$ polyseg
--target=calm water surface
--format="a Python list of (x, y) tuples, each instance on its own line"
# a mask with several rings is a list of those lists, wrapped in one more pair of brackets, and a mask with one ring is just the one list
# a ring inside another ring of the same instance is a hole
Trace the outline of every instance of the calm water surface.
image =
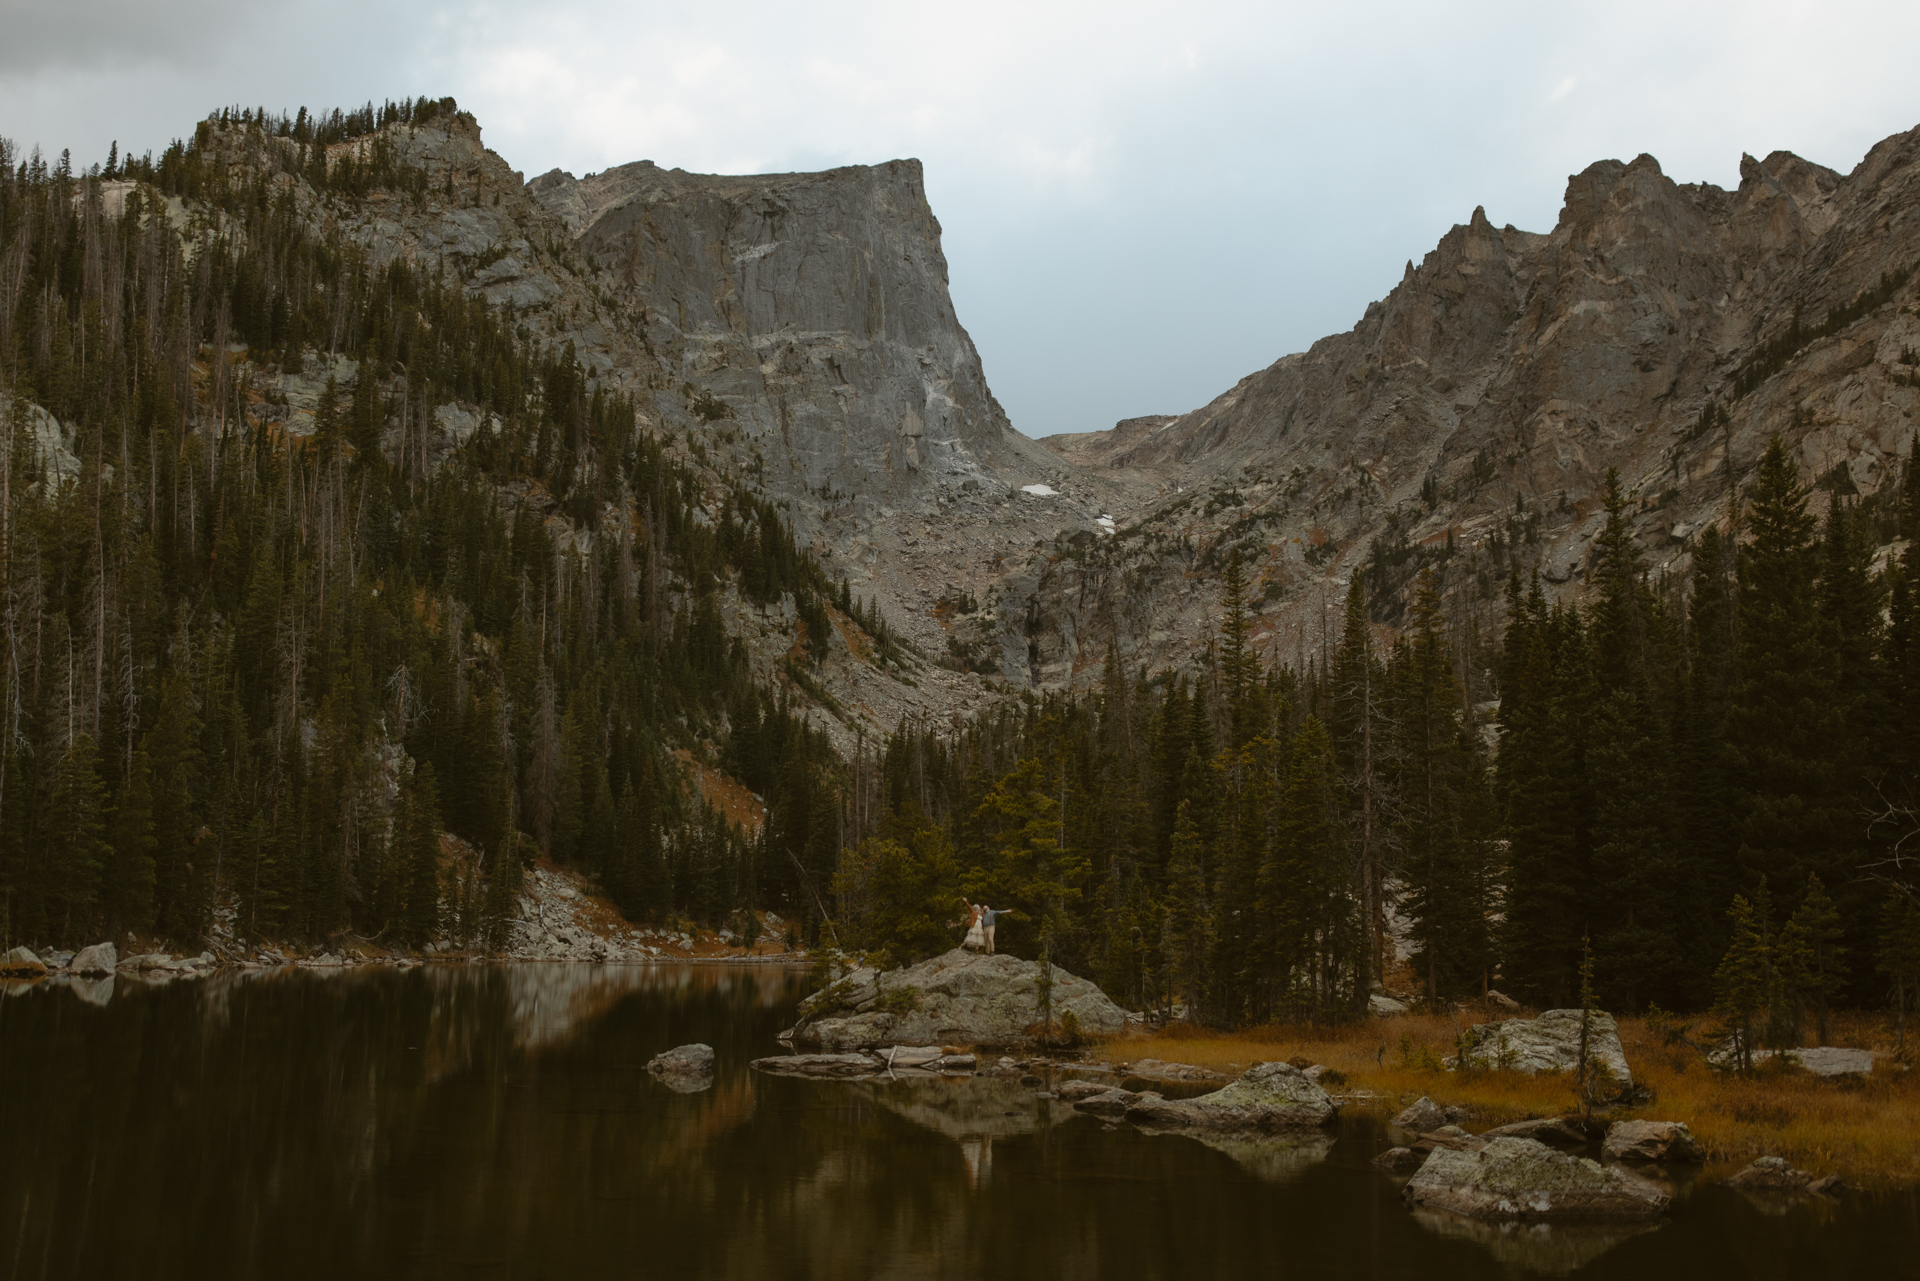
[[(760, 1077), (746, 1063), (773, 1051), (802, 991), (799, 974), (766, 968), (517, 965), (324, 974), (295, 971), (161, 986), (11, 986), (0, 1004), (0, 1278), (969, 1278), (1497, 1277), (1548, 1274), (1617, 1279), (1920, 1277), (1920, 1199), (1910, 1194), (1766, 1212), (1722, 1187), (1686, 1191), (1659, 1229), (1635, 1234), (1534, 1229), (1506, 1233), (1409, 1213), (1392, 1182), (1366, 1163), (1387, 1141), (1378, 1123), (1354, 1118), (1319, 1142), (1235, 1146), (1109, 1128), (1004, 1081), (839, 1083)], [(652, 1054), (693, 1040), (713, 1044), (720, 1064), (712, 1089), (677, 1095), (642, 1071)]]

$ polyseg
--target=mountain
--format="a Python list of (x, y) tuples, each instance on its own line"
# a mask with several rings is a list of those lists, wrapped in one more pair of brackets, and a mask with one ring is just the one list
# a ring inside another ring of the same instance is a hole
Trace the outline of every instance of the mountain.
[(1727, 514), (1730, 488), (1746, 483), (1773, 432), (1783, 433), (1807, 475), (1829, 494), (1872, 493), (1899, 470), (1920, 412), (1920, 129), (1885, 139), (1847, 176), (1784, 152), (1743, 160), (1738, 190), (1674, 183), (1652, 157), (1599, 162), (1570, 178), (1559, 223), (1545, 235), (1491, 225), (1481, 209), (1451, 232), (1352, 328), (1248, 376), (1204, 406), (1173, 418), (1133, 419), (1110, 432), (1051, 438), (1045, 443), (1088, 475), (1109, 474), (1158, 491), (1090, 561), (1043, 574), (1036, 597), (1051, 680), (1084, 670), (1113, 632), (1128, 655), (1154, 665), (1177, 660), (1201, 639), (1186, 579), (1238, 548), (1263, 587), (1269, 642), (1315, 649), (1325, 599), (1357, 567), (1374, 571), (1377, 616), (1391, 621), (1415, 567), (1445, 560), (1454, 592), (1486, 601), (1512, 563), (1539, 570), (1560, 592), (1578, 594), (1590, 563), (1606, 471), (1616, 467), (1634, 504), (1633, 533), (1659, 570), (1684, 569), (1696, 533)]

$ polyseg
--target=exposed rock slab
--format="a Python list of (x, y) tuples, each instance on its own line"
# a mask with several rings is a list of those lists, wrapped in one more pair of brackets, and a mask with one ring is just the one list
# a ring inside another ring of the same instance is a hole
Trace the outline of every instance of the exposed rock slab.
[(1125, 1111), (1127, 1121), (1148, 1128), (1256, 1132), (1316, 1128), (1332, 1120), (1337, 1110), (1325, 1091), (1291, 1064), (1275, 1062), (1253, 1067), (1222, 1089), (1194, 1099), (1173, 1101), (1142, 1096)]
[(1529, 1138), (1501, 1137), (1487, 1141), (1477, 1152), (1437, 1147), (1403, 1191), (1411, 1204), (1486, 1220), (1631, 1220), (1657, 1217), (1669, 1204), (1669, 1195), (1651, 1182), (1620, 1168), (1565, 1154)]
[(1604, 1141), (1603, 1156), (1616, 1160), (1629, 1159), (1656, 1162), (1694, 1162), (1703, 1160), (1705, 1155), (1685, 1123), (1647, 1120), (1631, 1120), (1613, 1123), (1609, 1128)]
[[(1544, 1072), (1572, 1072), (1578, 1067), (1583, 1011), (1575, 1009), (1549, 1010), (1532, 1020), (1517, 1019), (1472, 1026), (1467, 1037), (1471, 1044), (1461, 1052), (1462, 1064), (1534, 1075)], [(1606, 1067), (1621, 1088), (1632, 1086), (1632, 1077), (1612, 1015), (1594, 1011), (1588, 1029), (1588, 1054), (1590, 1059)]]
[[(885, 973), (859, 968), (803, 1002), (793, 1033), (794, 1045), (832, 1052), (902, 1045), (957, 1044), (1012, 1046), (1030, 1042), (1042, 1023), (1039, 987), (1042, 966), (1006, 954), (984, 955), (957, 949), (917, 965)], [(1056, 1024), (1070, 1012), (1085, 1033), (1112, 1034), (1126, 1027), (1126, 1014), (1095, 985), (1055, 966), (1052, 970), (1052, 1012)]]

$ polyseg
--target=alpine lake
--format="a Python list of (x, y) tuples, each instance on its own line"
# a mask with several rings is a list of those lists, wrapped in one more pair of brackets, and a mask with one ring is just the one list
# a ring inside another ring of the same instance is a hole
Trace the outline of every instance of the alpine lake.
[[(1920, 1196), (1911, 1191), (1762, 1206), (1723, 1186), (1681, 1184), (1668, 1214), (1652, 1227), (1496, 1226), (1408, 1210), (1397, 1181), (1369, 1164), (1393, 1140), (1380, 1118), (1350, 1111), (1334, 1129), (1294, 1141), (1213, 1142), (1104, 1124), (1009, 1076), (828, 1081), (768, 1076), (748, 1063), (774, 1053), (804, 991), (803, 971), (768, 966), (503, 964), (222, 973), (201, 981), (8, 984), (0, 1014), (0, 1278), (808, 1278), (1394, 1278), (1564, 1276), (1603, 1278), (1888, 1278), (1920, 1276)], [(655, 1053), (694, 1041), (713, 1046), (717, 1064), (709, 1088), (679, 1093), (643, 1069)]]

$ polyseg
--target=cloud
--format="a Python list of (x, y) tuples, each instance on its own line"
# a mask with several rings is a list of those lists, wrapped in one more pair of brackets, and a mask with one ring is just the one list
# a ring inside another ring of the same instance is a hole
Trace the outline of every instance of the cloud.
[[(1348, 325), (1478, 203), (1496, 220), (1543, 231), (1554, 224), (1567, 175), (1596, 160), (1652, 152), (1678, 181), (1736, 182), (1738, 155), (1785, 147), (1842, 169), (1919, 114), (1904, 58), (1920, 33), (1920, 9), (1899, 3), (1759, 3), (1732, 24), (1722, 6), (1627, 0), (1604, 11), (1491, 2), (1464, 23), (1450, 9), (1420, 5), (980, 1), (960, 9), (847, 0), (792, 4), (536, 0), (394, 5), (388, 0), (186, 0), (173, 4), (85, 1), (13, 15), (0, 51), (0, 133), (99, 159), (112, 139), (136, 150), (161, 147), (222, 102), (321, 107), (420, 93), (452, 93), (480, 118), (488, 143), (528, 174), (559, 166), (581, 173), (641, 158), (700, 171), (795, 170), (918, 155), (942, 226), (957, 305), (1017, 426), (1034, 433), (1099, 427), (1133, 413), (1189, 409), (1282, 354)], [(1620, 59), (1619, 30), (1659, 30), (1660, 40)]]

